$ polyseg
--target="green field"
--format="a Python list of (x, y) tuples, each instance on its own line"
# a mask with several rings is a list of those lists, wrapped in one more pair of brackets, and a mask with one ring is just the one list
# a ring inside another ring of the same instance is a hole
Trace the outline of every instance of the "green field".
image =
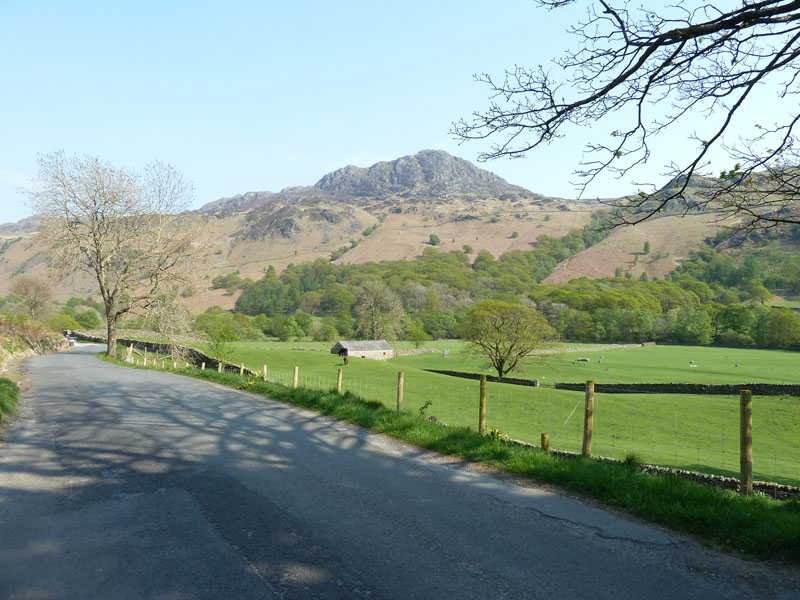
[[(579, 452), (583, 425), (583, 393), (551, 389), (554, 381), (641, 382), (700, 382), (709, 383), (794, 382), (800, 354), (780, 351), (697, 347), (656, 346), (595, 350), (570, 344), (579, 351), (547, 354), (529, 360), (523, 373), (514, 376), (540, 379), (545, 387), (535, 388), (493, 383), (488, 384), (487, 425), (513, 437), (538, 445), (541, 433), (549, 433), (552, 448)], [(330, 343), (297, 342), (235, 343), (232, 361), (259, 371), (265, 363), (270, 379), (290, 386), (294, 365), (299, 367), (299, 386), (317, 389), (334, 389), (338, 368), (343, 370), (343, 389), (393, 407), (396, 402), (398, 371), (404, 371), (404, 409), (417, 412), (427, 405), (424, 414), (436, 417), (439, 422), (477, 427), (479, 382), (425, 372), (426, 368), (491, 374), (485, 360), (463, 354), (463, 342), (438, 342), (426, 344), (438, 352), (397, 358), (384, 362), (352, 357), (347, 367), (338, 356), (329, 354)], [(596, 394), (593, 454), (621, 459), (633, 451), (647, 463), (736, 476), (739, 464), (738, 396), (704, 396), (641, 394)], [(754, 470), (755, 478), (800, 486), (800, 398), (755, 397), (754, 402)], [(590, 363), (576, 362), (578, 357), (590, 358)]]
[(785, 296), (781, 297), (775, 296), (769, 300), (768, 303), (771, 306), (783, 307), (795, 309), (800, 309), (800, 297), (796, 296)]

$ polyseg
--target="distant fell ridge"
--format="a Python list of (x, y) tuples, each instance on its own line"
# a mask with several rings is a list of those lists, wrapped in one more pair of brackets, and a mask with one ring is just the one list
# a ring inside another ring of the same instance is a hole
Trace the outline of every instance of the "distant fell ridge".
[(424, 150), (414, 155), (406, 156), (390, 161), (383, 161), (365, 168), (350, 165), (324, 175), (314, 186), (302, 186), (286, 188), (279, 193), (267, 192), (250, 192), (206, 204), (199, 210), (209, 212), (224, 210), (244, 211), (274, 203), (291, 204), (310, 201), (331, 200), (365, 208), (383, 206), (393, 198), (400, 198), (407, 202), (414, 203), (442, 200), (454, 196), (466, 196), (478, 198), (495, 198), (508, 201), (523, 199), (540, 200), (546, 198), (519, 186), (509, 184), (502, 178), (467, 161), (440, 150)]
[(40, 215), (35, 215), (23, 219), (15, 223), (6, 223), (0, 224), (0, 235), (13, 235), (26, 234), (37, 231), (39, 227)]

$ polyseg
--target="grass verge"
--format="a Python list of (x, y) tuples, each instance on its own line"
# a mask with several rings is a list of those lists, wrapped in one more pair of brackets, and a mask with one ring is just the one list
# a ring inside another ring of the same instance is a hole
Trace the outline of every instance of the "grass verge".
[[(508, 443), (500, 439), (480, 435), (467, 427), (443, 427), (411, 412), (398, 413), (375, 401), (366, 401), (349, 392), (340, 396), (334, 391), (295, 389), (233, 374), (191, 368), (178, 370), (181, 374), (258, 394), (307, 409), (429, 449), (493, 467), (534, 481), (556, 485), (637, 517), (695, 537), (706, 544), (752, 557), (800, 563), (800, 501), (776, 501), (762, 495), (747, 498), (732, 492), (696, 484), (674, 476), (652, 475), (637, 469), (635, 461), (619, 464), (600, 462), (589, 459), (573, 459), (547, 455), (536, 449)], [(102, 356), (105, 360), (125, 366), (129, 365)]]
[(4, 378), (0, 378), (0, 420), (2, 420), (3, 416), (11, 413), (16, 410), (16, 406), (19, 396), (19, 389), (15, 383), (8, 379)]

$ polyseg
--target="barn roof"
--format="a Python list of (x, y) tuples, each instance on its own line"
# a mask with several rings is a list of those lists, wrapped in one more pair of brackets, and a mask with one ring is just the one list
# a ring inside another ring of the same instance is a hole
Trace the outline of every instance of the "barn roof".
[(391, 345), (386, 340), (373, 340), (369, 341), (339, 341), (332, 347), (330, 352), (333, 354), (337, 354), (342, 348), (346, 348), (350, 352), (383, 351), (391, 351), (392, 349)]

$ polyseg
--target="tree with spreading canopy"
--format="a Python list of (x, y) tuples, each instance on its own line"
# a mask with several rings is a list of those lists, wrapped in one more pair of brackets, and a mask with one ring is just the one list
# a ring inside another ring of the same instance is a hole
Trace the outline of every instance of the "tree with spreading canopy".
[(358, 303), (355, 308), (358, 315), (358, 334), (362, 339), (377, 340), (383, 339), (396, 340), (402, 325), (403, 310), (401, 301), (395, 292), (380, 280), (374, 280), (363, 283), (358, 290)]
[(39, 278), (22, 275), (18, 275), (12, 279), (9, 291), (12, 295), (19, 297), (23, 304), (26, 308), (31, 318), (40, 318), (42, 313), (47, 307), (53, 298), (51, 287), (45, 282)]
[(487, 300), (470, 308), (461, 326), (461, 336), (468, 341), (467, 350), (474, 354), (486, 356), (501, 379), (509, 372), (519, 367), (520, 361), (542, 347), (547, 340), (555, 338), (556, 332), (537, 310), (518, 304), (513, 304), (496, 300)]
[(181, 212), (188, 208), (192, 197), (192, 186), (172, 167), (156, 162), (146, 166), (142, 173), (110, 165), (95, 157), (67, 156), (61, 151), (38, 156), (39, 172), (30, 193), (34, 211), (41, 216), (41, 236), (51, 249), (52, 266), (64, 275), (83, 270), (95, 279), (104, 304), (108, 338), (108, 355), (116, 356), (117, 320), (135, 308), (146, 309), (165, 292), (190, 280), (192, 262), (204, 249), (196, 220)]
[[(619, 202), (612, 224), (636, 224), (674, 206), (683, 212), (714, 209), (721, 218), (734, 217), (745, 231), (799, 222), (800, 156), (795, 132), (800, 116), (797, 99), (800, 88), (800, 0), (743, 1), (738, 5), (684, 0), (636, 5), (612, 0), (537, 0), (537, 4), (551, 10), (585, 3), (588, 17), (568, 28), (578, 42), (555, 63), (557, 69), (520, 67), (507, 71), (502, 82), (485, 73), (475, 78), (491, 87), (492, 97), (489, 108), (455, 124), (452, 132), (462, 140), (493, 138), (495, 144), (479, 158), (519, 157), (562, 136), (569, 127), (590, 127), (597, 133), (576, 173), (581, 181), (581, 194), (604, 172), (623, 177), (648, 161), (656, 137), (667, 130), (682, 127), (695, 115), (689, 147), (666, 168), (672, 184)], [(692, 177), (703, 173), (716, 149), (726, 154), (730, 165), (704, 189), (691, 189)], [(771, 95), (763, 123), (749, 124), (747, 112), (765, 102), (757, 94), (766, 89)], [(597, 126), (601, 122), (610, 122), (610, 127)]]

